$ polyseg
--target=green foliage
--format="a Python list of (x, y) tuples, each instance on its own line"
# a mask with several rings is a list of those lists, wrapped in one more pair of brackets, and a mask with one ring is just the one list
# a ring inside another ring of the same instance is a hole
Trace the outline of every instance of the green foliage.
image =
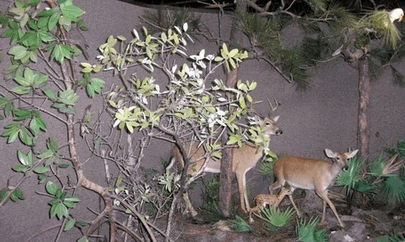
[(293, 49), (287, 49), (283, 50), (282, 57), (283, 55), (283, 59), (281, 63), (282, 69), (284, 74), (291, 77), (295, 82), (297, 90), (306, 91), (309, 85), (308, 74), (300, 65), (305, 62), (305, 59), (302, 54), (302, 50), (300, 46), (296, 45)]
[(369, 11), (359, 22), (359, 28), (367, 29), (365, 30), (371, 32), (369, 33), (374, 34), (379, 38), (380, 38), (388, 45), (392, 47), (396, 47), (400, 38), (400, 34), (398, 30), (394, 24), (390, 19), (389, 14), (387, 10), (375, 10), (373, 11)]
[(0, 190), (0, 203), (6, 203), (4, 202), (10, 198), (13, 202), (17, 202), (19, 200), (24, 200), (25, 198), (22, 191), (18, 188), (17, 188), (13, 190), (9, 190), (8, 188), (4, 188)]
[[(77, 85), (75, 76), (70, 76), (74, 63), (67, 65), (66, 61), (72, 60), (82, 52), (70, 42), (67, 35), (73, 24), (77, 24), (78, 29), (85, 30), (81, 17), (85, 12), (79, 7), (74, 5), (72, 0), (49, 1), (33, 0), (22, 1), (16, 0), (12, 4), (6, 14), (0, 16), (0, 21), (5, 30), (0, 35), (4, 38), (10, 38), (10, 45), (7, 52), (10, 57), (10, 66), (4, 69), (5, 80), (14, 80), (15, 87), (10, 88), (2, 84), (1, 87), (4, 91), (0, 97), (0, 107), (3, 111), (5, 117), (12, 117), (12, 119), (5, 119), (8, 123), (4, 125), (2, 136), (6, 138), (8, 144), (20, 141), (28, 151), (23, 148), (17, 150), (16, 157), (19, 163), (12, 166), (12, 170), (22, 175), (16, 186), (10, 185), (0, 191), (0, 207), (10, 198), (13, 202), (24, 199), (23, 193), (19, 187), (24, 181), (30, 179), (33, 174), (37, 175), (39, 183), (45, 183), (48, 178), (53, 177), (62, 183), (60, 171), (64, 168), (68, 168), (69, 164), (59, 162), (59, 147), (56, 141), (50, 136), (46, 142), (37, 142), (44, 138), (41, 134), (48, 131), (48, 126), (42, 118), (44, 113), (55, 120), (66, 123), (50, 106), (63, 113), (75, 113), (74, 107), (78, 99), (74, 86)], [(48, 181), (45, 186), (46, 190), (53, 198), (50, 202), (50, 218), (55, 216), (59, 220), (70, 217), (63, 230), (68, 231), (74, 226), (81, 227), (87, 224), (73, 219), (69, 214), (69, 209), (73, 209), (80, 200), (78, 197), (71, 195), (59, 188), (53, 182)], [(90, 80), (86, 85), (90, 96), (101, 92), (102, 84), (99, 80)], [(39, 7), (43, 2), (52, 8)], [(72, 160), (68, 155), (65, 159)], [(69, 186), (73, 192), (76, 189)], [(46, 68), (38, 68), (42, 65)], [(77, 166), (75, 172), (79, 172)], [(10, 178), (11, 183), (15, 182)]]
[(50, 216), (51, 218), (55, 216), (56, 214), (56, 216), (59, 220), (63, 218), (67, 218), (69, 215), (68, 209), (73, 209), (80, 200), (78, 197), (69, 195), (61, 189), (57, 187), (56, 186), (53, 182), (49, 181), (48, 180), (45, 187), (47, 192), (54, 197), (49, 204), (51, 206), (50, 211)]
[(280, 227), (282, 227), (286, 225), (293, 214), (295, 213), (294, 208), (288, 208), (283, 212), (280, 211), (279, 208), (275, 208), (274, 206), (270, 206), (269, 208), (262, 208), (261, 211), (264, 216), (260, 215), (257, 215), (258, 217), (267, 223), (268, 223), (268, 227), (271, 231), (271, 226)]
[(243, 232), (247, 232), (251, 230), (250, 226), (239, 216), (237, 215), (235, 215), (235, 219), (233, 225), (234, 223), (234, 229), (237, 231)]
[(248, 55), (247, 51), (239, 51), (239, 50), (235, 48), (230, 51), (229, 52), (227, 46), (224, 42), (221, 49), (221, 55), (216, 57), (215, 60), (217, 62), (225, 61), (226, 70), (229, 72), (232, 69), (234, 69), (239, 66), (239, 64), (242, 60), (247, 58), (249, 56)]
[(385, 235), (377, 238), (375, 241), (376, 242), (400, 242), (405, 240), (405, 234), (399, 234), (395, 235), (395, 234), (391, 236), (389, 236)]
[(201, 194), (201, 198), (203, 202), (202, 206), (205, 210), (210, 211), (214, 213), (219, 213), (220, 211), (218, 207), (219, 201), (219, 175), (215, 175), (213, 179), (208, 182), (208, 184), (204, 184), (204, 188)]
[(327, 235), (325, 231), (316, 229), (317, 224), (319, 223), (319, 219), (317, 217), (315, 218), (311, 218), (307, 223), (305, 220), (301, 219), (299, 221), (296, 229), (297, 231), (299, 241), (306, 242), (322, 242), (327, 241)]
[(398, 140), (397, 143), (396, 147), (387, 147), (384, 149), (384, 153), (385, 152), (392, 156), (397, 155), (398, 155), (398, 158), (401, 159), (405, 157), (405, 140)]
[(405, 184), (402, 177), (401, 179), (396, 172), (396, 171), (402, 168), (403, 170), (402, 160), (399, 160), (398, 155), (403, 153), (403, 142), (399, 141), (397, 145), (399, 149), (391, 148), (386, 148), (385, 151), (390, 155), (388, 158), (382, 155), (378, 157), (372, 162), (369, 163), (366, 175), (361, 173), (361, 169), (363, 161), (356, 158), (349, 159), (347, 171), (342, 171), (337, 177), (335, 181), (335, 186), (343, 186), (346, 191), (347, 195), (351, 198), (354, 192), (359, 192), (369, 196), (373, 196), (376, 194), (382, 193), (386, 196), (383, 196), (385, 200), (394, 200), (400, 202), (405, 201)]

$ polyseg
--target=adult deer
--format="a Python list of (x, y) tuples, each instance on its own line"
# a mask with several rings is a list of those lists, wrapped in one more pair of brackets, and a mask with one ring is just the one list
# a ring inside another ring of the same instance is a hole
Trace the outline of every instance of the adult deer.
[[(277, 177), (277, 181), (268, 188), (271, 195), (274, 189), (276, 189), (282, 186), (287, 182), (290, 186), (293, 192), (295, 188), (299, 188), (309, 190), (315, 190), (318, 196), (323, 199), (323, 213), (321, 221), (321, 224), (324, 223), (325, 217), (326, 204), (327, 202), (337, 219), (341, 227), (345, 227), (344, 226), (339, 217), (335, 207), (328, 197), (327, 195), (328, 189), (332, 184), (334, 180), (341, 170), (347, 169), (347, 160), (355, 156), (358, 150), (353, 150), (355, 151), (339, 154), (327, 149), (325, 151), (326, 156), (333, 159), (333, 163), (327, 160), (319, 160), (300, 157), (290, 156), (283, 157), (276, 161), (273, 169), (276, 177)], [(297, 212), (298, 216), (301, 216), (299, 211), (292, 198), (292, 195), (288, 195), (293, 205)]]
[[(232, 148), (233, 155), (232, 166), (232, 170), (236, 175), (240, 197), (241, 207), (245, 212), (250, 210), (249, 204), (246, 191), (246, 181), (245, 174), (253, 167), (254, 167), (259, 160), (263, 155), (264, 149), (268, 147), (271, 135), (281, 135), (283, 131), (278, 128), (277, 123), (279, 116), (273, 118), (269, 117), (263, 118), (259, 118), (259, 125), (263, 131), (262, 134), (268, 137), (269, 141), (262, 147), (258, 149), (254, 145), (253, 143), (245, 142), (242, 147)], [(185, 143), (185, 149), (188, 153), (183, 155), (190, 157), (190, 164), (187, 173), (190, 175), (196, 174), (200, 169), (204, 169), (203, 172), (218, 173), (220, 172), (220, 162), (218, 159), (210, 158), (207, 159), (203, 158), (205, 153), (203, 147), (198, 147), (198, 143)], [(169, 165), (166, 170), (170, 169), (176, 161), (180, 168), (184, 168), (183, 156), (176, 145), (172, 150), (172, 157)], [(197, 215), (197, 213), (194, 209), (189, 199), (188, 193), (186, 191), (183, 197), (185, 199), (187, 206), (193, 217)]]

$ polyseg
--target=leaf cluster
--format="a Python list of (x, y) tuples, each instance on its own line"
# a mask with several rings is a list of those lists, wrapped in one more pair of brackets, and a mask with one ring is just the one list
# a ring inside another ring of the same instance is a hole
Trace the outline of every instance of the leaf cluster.
[(303, 219), (300, 219), (296, 228), (299, 239), (299, 241), (308, 242), (323, 242), (327, 241), (327, 234), (324, 230), (320, 230), (316, 229), (316, 227), (319, 222), (319, 218), (315, 217), (317, 218), (311, 218), (308, 222)]
[(293, 214), (295, 213), (294, 208), (287, 208), (285, 211), (281, 212), (280, 209), (270, 205), (270, 207), (268, 208), (261, 208), (261, 211), (263, 215), (255, 215), (257, 216), (268, 224), (268, 229), (269, 227), (270, 231), (272, 226), (278, 227), (282, 227), (286, 225)]
[[(336, 179), (335, 184), (338, 186), (343, 186), (350, 199), (353, 195), (355, 191), (372, 197), (376, 194), (385, 194), (384, 198), (387, 200), (393, 200), (401, 202), (405, 200), (405, 181), (395, 172), (401, 169), (405, 170), (402, 164), (403, 160), (398, 158), (398, 155), (390, 156), (388, 158), (381, 155), (367, 166), (367, 172), (363, 174), (361, 171), (363, 165), (363, 161), (353, 157), (348, 163), (348, 169), (340, 173)], [(393, 148), (387, 150), (392, 152)]]

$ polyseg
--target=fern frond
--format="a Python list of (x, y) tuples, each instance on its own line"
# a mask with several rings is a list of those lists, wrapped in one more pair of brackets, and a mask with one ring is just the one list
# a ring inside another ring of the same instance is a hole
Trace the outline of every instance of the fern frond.
[(395, 176), (391, 176), (387, 178), (386, 178), (384, 183), (383, 192), (388, 196), (386, 197), (390, 200), (395, 200), (401, 202), (405, 201), (405, 182), (397, 177)]

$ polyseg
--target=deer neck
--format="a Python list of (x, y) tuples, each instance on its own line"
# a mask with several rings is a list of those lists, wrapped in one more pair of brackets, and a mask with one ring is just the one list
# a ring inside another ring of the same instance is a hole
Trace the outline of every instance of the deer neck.
[(337, 175), (341, 172), (342, 168), (336, 161), (332, 161), (334, 162), (330, 165), (329, 171), (331, 175), (332, 179), (336, 178)]

